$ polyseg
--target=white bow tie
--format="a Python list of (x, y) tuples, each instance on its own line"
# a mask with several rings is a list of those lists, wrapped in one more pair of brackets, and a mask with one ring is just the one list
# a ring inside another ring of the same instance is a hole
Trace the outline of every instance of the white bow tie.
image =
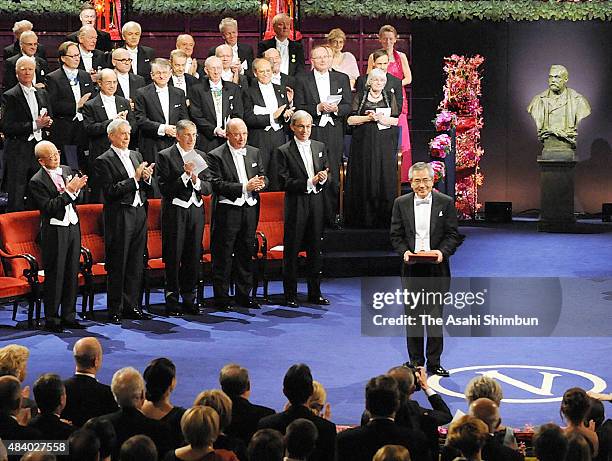
[(88, 52), (84, 51), (81, 53), (83, 57), (91, 58), (93, 57), (93, 53), (92, 52)]
[(35, 87), (28, 87), (22, 86), (22, 89), (25, 95), (27, 96), (31, 96), (35, 95), (36, 89)]
[(156, 87), (156, 92), (159, 93), (167, 92), (167, 87), (161, 88)]
[(246, 156), (246, 148), (243, 148), (239, 149), (233, 149), (234, 153), (244, 156)]
[(300, 141), (298, 144), (299, 147), (306, 149), (310, 149), (311, 141), (309, 140), (305, 141)]
[(428, 204), (430, 203), (430, 199), (416, 199), (415, 203), (417, 206), (421, 205)]
[(58, 167), (54, 169), (48, 169), (48, 172), (51, 174), (53, 174), (61, 177), (63, 173), (61, 167)]

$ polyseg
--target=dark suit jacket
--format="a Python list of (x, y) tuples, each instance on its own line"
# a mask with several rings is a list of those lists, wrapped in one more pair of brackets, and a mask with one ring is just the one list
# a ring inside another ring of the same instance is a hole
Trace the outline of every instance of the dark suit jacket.
[(313, 423), (317, 428), (318, 432), (318, 438), (316, 442), (314, 451), (308, 459), (312, 461), (320, 461), (327, 460), (332, 461), (336, 459), (336, 426), (335, 424), (316, 415), (306, 407), (302, 405), (298, 406), (292, 406), (285, 411), (262, 418), (259, 422), (258, 429), (268, 428), (277, 430), (283, 434), (285, 434), (287, 426), (296, 419), (302, 418), (307, 419)]
[(231, 422), (229, 426), (225, 428), (224, 433), (239, 438), (247, 445), (252, 436), (257, 431), (259, 420), (276, 412), (272, 409), (267, 407), (254, 404), (248, 400), (239, 396), (230, 397), (232, 401), (232, 413)]
[[(136, 73), (144, 78), (147, 84), (151, 83), (151, 75), (150, 77), (151, 67), (150, 62), (156, 57), (156, 53), (153, 48), (141, 45), (138, 45), (137, 62)], [(123, 48), (127, 48), (124, 45)]]
[[(396, 99), (398, 108), (401, 110), (403, 102), (403, 97), (401, 80), (391, 74), (388, 73), (386, 74), (387, 80), (384, 90), (390, 93), (395, 94)], [(360, 75), (357, 79), (355, 85), (356, 93), (363, 93), (367, 79), (367, 74), (365, 75)]]
[[(214, 130), (216, 127), (216, 115), (213, 98), (210, 89), (210, 83), (208, 79), (204, 79), (201, 84), (194, 87), (191, 97), (189, 110), (192, 121), (196, 124), (199, 135), (197, 147), (204, 152), (208, 152), (224, 143), (225, 140), (214, 135)], [(222, 108), (223, 128), (225, 125), (225, 121), (231, 118), (242, 118), (244, 110), (240, 87), (230, 82), (223, 81), (222, 86)]]
[[(107, 116), (100, 94), (86, 102), (82, 109), (83, 117), (83, 126), (89, 138), (89, 161), (91, 162), (96, 157), (107, 151), (110, 146), (110, 142), (106, 130), (111, 121)], [(136, 133), (137, 125), (135, 117), (132, 111), (128, 100), (120, 96), (115, 95), (115, 104), (117, 113), (128, 110), (127, 120), (130, 124), (132, 128), (132, 137)]]
[(61, 417), (72, 422), (74, 426), (80, 427), (91, 418), (96, 417), (117, 411), (118, 407), (111, 391), (110, 386), (100, 383), (94, 378), (84, 375), (77, 374), (64, 381), (66, 392), (66, 406), (62, 412)]
[(117, 438), (117, 443), (113, 455), (113, 459), (119, 459), (118, 455), (121, 446), (126, 440), (135, 435), (141, 434), (149, 436), (155, 444), (158, 452), (159, 459), (163, 459), (165, 453), (174, 448), (172, 445), (171, 432), (168, 426), (162, 422), (148, 418), (135, 408), (121, 408), (113, 413), (102, 416), (100, 418), (110, 421), (115, 430)]
[[(295, 89), (296, 83), (296, 77), (287, 75), (281, 72), (280, 75), (280, 86), (284, 88), (287, 87), (291, 87), (289, 88)], [(256, 82), (256, 78), (254, 81)]]
[[(305, 71), (305, 65), (304, 50), (302, 44), (297, 41), (289, 40), (288, 50), (289, 52), (289, 60), (288, 75), (295, 76)], [(273, 38), (259, 42), (257, 55), (261, 58), (267, 49), (276, 47), (276, 39), (274, 36)]]
[[(97, 35), (96, 49), (104, 52), (108, 52), (112, 51), (113, 47), (111, 38), (108, 32), (96, 29)], [(78, 44), (78, 37), (77, 39), (78, 30), (66, 36), (68, 40)]]
[[(175, 138), (167, 136), (158, 136), (158, 130), (159, 126), (166, 123), (164, 115), (159, 98), (156, 92), (156, 88), (155, 84), (151, 84), (137, 90), (134, 101), (135, 105), (135, 115), (140, 134), (139, 144), (140, 150), (145, 160), (150, 163), (155, 161), (155, 157), (159, 151), (171, 146), (175, 142)], [(170, 86), (168, 87), (169, 97), (169, 125), (175, 125), (180, 120), (189, 118), (186, 103), (185, 93), (181, 90)]]
[[(92, 52), (93, 55), (92, 60), (92, 69), (105, 68), (109, 67), (109, 59), (107, 53), (98, 49), (94, 49)], [(84, 62), (81, 56), (78, 68), (82, 70), (85, 70)], [(79, 50), (80, 52), (80, 47)]]
[(28, 426), (36, 429), (41, 432), (43, 440), (66, 440), (77, 428), (61, 421), (57, 415), (53, 414), (40, 414), (35, 417), (29, 422)]
[[(226, 198), (233, 201), (242, 196), (242, 185), (239, 181), (238, 173), (227, 143), (224, 144), (208, 153), (207, 159), (210, 171), (212, 187), (217, 199)], [(247, 178), (250, 179), (257, 175), (265, 177), (265, 172), (261, 156), (258, 149), (247, 145), (244, 161)], [(253, 192), (253, 196), (258, 199), (258, 193)], [(269, 183), (266, 177), (266, 188)]]
[[(256, 81), (253, 85), (242, 90), (244, 109), (244, 120), (249, 130), (249, 139), (255, 145), (259, 146), (263, 144), (264, 140), (258, 139), (269, 135), (264, 131), (266, 127), (270, 125), (270, 119), (269, 115), (255, 115), (254, 110), (255, 106), (260, 106), (265, 107), (265, 102), (259, 86)], [(278, 106), (287, 105), (286, 110), (290, 107), (286, 93), (286, 89), (278, 85), (273, 84), (273, 86)], [(275, 121), (282, 126), (286, 126), (284, 119), (282, 113), (281, 116)], [(256, 143), (254, 137), (258, 138)]]
[[(307, 194), (307, 181), (309, 178), (303, 161), (296, 143), (293, 138), (291, 141), (281, 146), (277, 150), (277, 159), (279, 172), (279, 176), (281, 189), (285, 191), (285, 223), (289, 219), (293, 219), (289, 210), (297, 211), (298, 203)], [(315, 174), (328, 168), (327, 150), (324, 143), (315, 140), (311, 140), (311, 149), (314, 171)], [(328, 175), (327, 181), (323, 184), (317, 184), (315, 187), (320, 190), (327, 186), (331, 179)]]
[[(185, 73), (184, 76), (186, 84), (187, 91), (186, 95), (186, 99), (190, 100), (195, 85), (199, 85), (201, 81), (197, 78), (189, 74)], [(168, 82), (169, 87), (170, 86), (174, 86), (172, 76)]]
[[(18, 40), (11, 44), (5, 47), (3, 51), (3, 60), (6, 60), (13, 56), (21, 54), (21, 48)], [(35, 55), (45, 60), (46, 60), (46, 51), (44, 45), (39, 44), (36, 51)]]
[[(40, 210), (42, 227), (48, 225), (51, 218), (63, 220), (66, 212), (65, 206), (69, 204), (75, 205), (82, 193), (77, 196), (77, 199), (73, 199), (66, 191), (59, 193), (47, 171), (42, 168), (31, 178), (29, 185), (30, 193), (30, 199), (33, 200), (35, 209)], [(73, 175), (71, 168), (65, 165), (61, 165), (63, 179), (66, 184), (69, 177)], [(77, 214), (76, 207), (72, 206)]]
[(117, 87), (116, 95), (124, 97), (128, 99), (134, 99), (138, 89), (146, 86), (146, 82), (144, 78), (139, 75), (129, 72), (129, 89), (130, 93), (129, 96), (124, 94), (121, 85), (118, 84)]
[[(54, 101), (53, 108), (53, 124), (51, 128), (52, 137), (59, 150), (66, 144), (74, 144), (86, 146), (87, 140), (81, 124), (73, 121), (77, 111), (77, 107), (72, 90), (71, 85), (62, 67), (48, 74), (47, 81), (47, 87), (51, 100)], [(98, 89), (87, 72), (79, 69), (78, 72), (78, 79), (81, 92), (81, 96), (91, 92), (90, 100), (97, 94)]]
[[(1, 130), (4, 134), (7, 140), (13, 139), (25, 142), (33, 132), (33, 119), (26, 99), (20, 86), (15, 86), (3, 94), (2, 101), (2, 108), (0, 111), (0, 118)], [(39, 114), (41, 109), (46, 108), (49, 115), (54, 116), (53, 111), (49, 102), (50, 100), (47, 90), (36, 90), (35, 94), (38, 104)], [(48, 137), (48, 132), (43, 130), (43, 138)]]
[[(3, 86), (6, 91), (16, 85), (18, 82), (16, 75), (16, 61), (23, 55), (17, 54), (6, 60), (4, 63)], [(47, 61), (35, 55), (36, 65), (36, 83), (46, 83), (46, 80), (49, 70)]]
[[(10, 440), (41, 440), (43, 436), (40, 431), (32, 427), (22, 426), (11, 416), (7, 414), (0, 414), (0, 437), (3, 441)], [(20, 461), (21, 455), (16, 456), (9, 456), (8, 461)]]
[(429, 461), (430, 457), (425, 437), (421, 432), (402, 427), (390, 420), (384, 419), (376, 419), (370, 421), (367, 425), (346, 430), (338, 434), (338, 461), (371, 461), (374, 455), (378, 449), (388, 444), (401, 445), (409, 449), (411, 461)]
[[(524, 461), (524, 456), (519, 451), (505, 446), (501, 443), (493, 436), (490, 436), (482, 450), (482, 459), (489, 461)], [(462, 456), (460, 451), (453, 447), (446, 445), (442, 448), (441, 455), (441, 461), (451, 461), (458, 457)]]
[(606, 419), (596, 430), (599, 440), (599, 451), (597, 456), (592, 459), (595, 461), (612, 461), (612, 420)]
[[(306, 110), (313, 118), (313, 126), (317, 125), (321, 117), (317, 115), (316, 106), (321, 102), (315, 81), (314, 70), (301, 75), (297, 79), (294, 98), (294, 104), (297, 110)], [(336, 126), (351, 112), (352, 96), (350, 82), (347, 75), (336, 71), (329, 70), (330, 91), (330, 95), (341, 95), (342, 99), (338, 105), (338, 114), (330, 114)]]
[[(455, 207), (452, 198), (432, 190), (432, 195), (430, 229), (430, 246), (432, 250), (436, 249), (441, 251), (443, 255), (443, 261), (438, 265), (439, 275), (446, 277), (450, 276), (449, 258), (462, 242), (463, 238), (458, 231), (457, 217)], [(415, 240), (414, 193), (410, 193), (396, 199), (393, 206), (390, 234), (391, 242), (396, 252), (402, 256), (408, 250), (415, 252)], [(410, 271), (413, 266), (403, 264), (403, 270), (407, 271), (404, 275), (410, 275)]]
[[(243, 43), (237, 43), (238, 53), (239, 58), (241, 62), (247, 61), (247, 70), (251, 71), (252, 67), (252, 63), (254, 59), (253, 49), (250, 45)], [(216, 52), (216, 46), (209, 49), (208, 56), (214, 56)], [(223, 43), (219, 44), (222, 45)]]

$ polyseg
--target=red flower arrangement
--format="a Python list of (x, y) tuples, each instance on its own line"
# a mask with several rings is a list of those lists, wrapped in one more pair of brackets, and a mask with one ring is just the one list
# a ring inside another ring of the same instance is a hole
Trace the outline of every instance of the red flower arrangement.
[(451, 139), (449, 135), (445, 134), (440, 134), (430, 141), (429, 146), (431, 156), (440, 158), (444, 158), (450, 153), (451, 149)]
[(441, 180), (445, 177), (445, 166), (443, 162), (437, 161), (432, 161), (428, 163), (431, 165), (431, 166), (434, 172), (434, 183), (435, 183)]
[(435, 124), (436, 131), (440, 132), (441, 131), (448, 131), (452, 128), (456, 126), (457, 119), (456, 115), (452, 112), (444, 110), (437, 115), (435, 120), (431, 121)]

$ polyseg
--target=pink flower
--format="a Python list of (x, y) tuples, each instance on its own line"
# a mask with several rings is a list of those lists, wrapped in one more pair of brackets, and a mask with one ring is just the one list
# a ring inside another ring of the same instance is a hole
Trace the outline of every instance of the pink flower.
[(430, 141), (429, 146), (431, 156), (435, 157), (444, 158), (450, 153), (451, 147), (451, 138), (446, 134), (442, 134), (437, 136), (432, 140)]
[(434, 182), (437, 182), (444, 179), (445, 175), (445, 166), (443, 162), (437, 161), (433, 161), (428, 163), (431, 165), (434, 172)]

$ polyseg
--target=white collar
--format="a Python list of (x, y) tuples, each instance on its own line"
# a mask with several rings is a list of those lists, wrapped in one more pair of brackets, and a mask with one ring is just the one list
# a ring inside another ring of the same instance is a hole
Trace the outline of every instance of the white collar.
[(114, 151), (121, 157), (129, 157), (130, 152), (129, 149), (121, 149), (115, 146), (111, 146)]
[(27, 87), (24, 85), (20, 83), (19, 84), (25, 94), (33, 94), (36, 92), (36, 88), (33, 85), (29, 87)]
[(96, 379), (96, 375), (95, 374), (80, 372), (76, 371), (75, 374), (76, 375), (81, 375), (90, 377)]
[(223, 86), (223, 81), (221, 78), (217, 83), (213, 83), (210, 79), (209, 82), (210, 88), (211, 90), (215, 89), (218, 90), (222, 90)]
[(280, 41), (276, 36), (275, 38), (277, 45), (286, 46), (288, 46), (289, 42), (289, 40), (288, 38), (283, 41)]
[(168, 92), (168, 85), (167, 85), (164, 87), (158, 87), (157, 84), (154, 83), (154, 87), (155, 87), (157, 93), (166, 92)]
[(311, 144), (311, 140), (309, 139), (305, 141), (302, 141), (298, 139), (298, 138), (294, 136), (294, 139), (298, 147), (309, 147)]
[(115, 95), (113, 95), (109, 96), (104, 94), (105, 93), (100, 92), (100, 95), (101, 99), (109, 101), (111, 100), (114, 101), (115, 99)]
[(64, 71), (67, 75), (72, 76), (78, 75), (78, 68), (76, 69), (71, 69), (64, 65), (62, 67)]
[(52, 174), (62, 176), (62, 171), (61, 166), (56, 167), (58, 168), (52, 169), (48, 169), (47, 167), (43, 167), (50, 175)]
[(190, 151), (186, 151), (182, 148), (178, 142), (177, 141), (176, 146), (177, 148), (182, 157), (184, 157), (188, 154), (194, 151), (195, 149), (195, 148)]
[(93, 57), (93, 53), (92, 51), (88, 51), (82, 48), (82, 47), (79, 43), (79, 50), (81, 55), (84, 56), (89, 57)]
[(234, 155), (246, 155), (246, 146), (240, 149), (237, 149), (232, 146), (231, 145), (228, 140), (227, 144), (231, 153)]
[(136, 53), (138, 52), (138, 46), (135, 48), (130, 48), (129, 46), (125, 45), (125, 49), (129, 51), (129, 52)]
[(313, 69), (315, 79), (318, 79), (329, 78), (329, 70), (328, 70), (323, 73), (321, 73), (315, 69)]

